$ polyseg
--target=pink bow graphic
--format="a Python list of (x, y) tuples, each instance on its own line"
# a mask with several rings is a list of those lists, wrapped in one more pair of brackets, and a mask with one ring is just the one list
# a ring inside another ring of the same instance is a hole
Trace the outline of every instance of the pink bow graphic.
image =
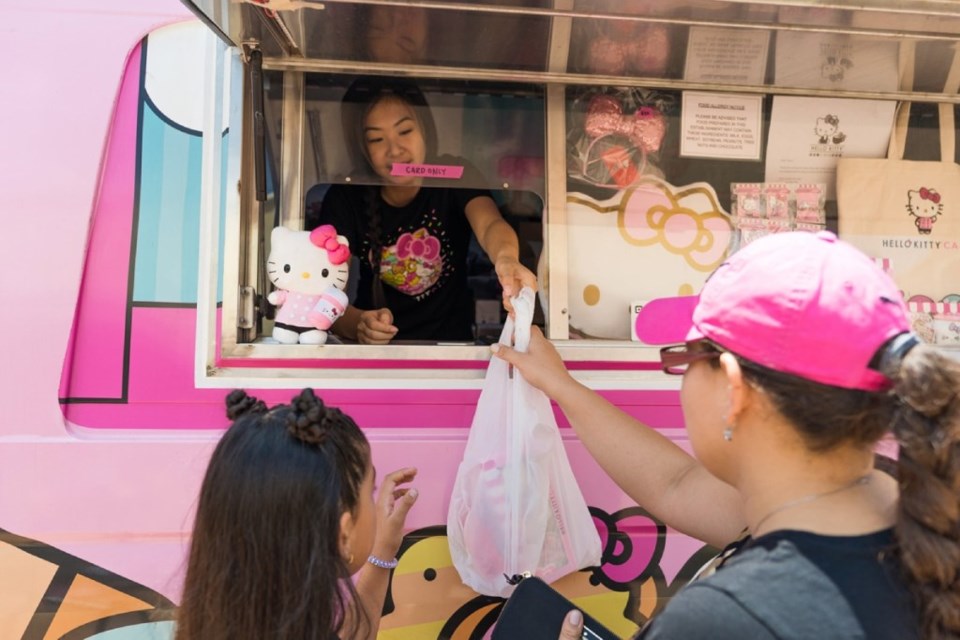
[(923, 199), (929, 200), (939, 205), (941, 197), (939, 193), (935, 190), (922, 187), (919, 191), (920, 197)]
[[(688, 185), (677, 190), (671, 185), (650, 180), (627, 192), (628, 198), (622, 206), (621, 233), (628, 242), (639, 245), (660, 244), (672, 253), (682, 256), (690, 267), (700, 270), (713, 270), (726, 255), (732, 231), (732, 226), (727, 216), (715, 202), (715, 198), (701, 186)], [(690, 205), (700, 202), (694, 209)]]
[(335, 265), (341, 264), (347, 261), (350, 256), (350, 251), (348, 245), (340, 243), (335, 228), (331, 225), (321, 225), (310, 232), (310, 242), (321, 248), (327, 250), (329, 257), (331, 263)]
[(429, 235), (425, 229), (420, 229), (416, 232), (402, 234), (398, 240), (396, 252), (398, 257), (402, 259), (409, 256), (420, 257), (426, 260), (432, 260), (438, 257), (440, 253), (440, 243), (438, 239)]
[(627, 137), (637, 146), (647, 152), (656, 152), (659, 148), (665, 133), (665, 120), (658, 110), (652, 107), (642, 107), (630, 116), (624, 116), (619, 102), (610, 95), (597, 95), (590, 102), (585, 122), (585, 132), (595, 139), (606, 135), (615, 134)]

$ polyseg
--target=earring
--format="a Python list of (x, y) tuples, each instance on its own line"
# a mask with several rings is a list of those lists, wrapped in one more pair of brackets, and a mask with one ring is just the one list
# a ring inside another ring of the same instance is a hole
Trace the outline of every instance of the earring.
[(354, 562), (354, 557), (355, 559), (353, 552), (351, 552), (347, 561), (348, 566), (349, 565), (352, 565)]
[(724, 441), (729, 442), (733, 440), (733, 428), (729, 426), (724, 429), (722, 438), (723, 437)]

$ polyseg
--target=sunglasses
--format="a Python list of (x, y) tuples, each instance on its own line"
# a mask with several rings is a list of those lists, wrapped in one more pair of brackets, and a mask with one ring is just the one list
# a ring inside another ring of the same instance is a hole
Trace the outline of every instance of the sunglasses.
[(672, 375), (684, 375), (690, 364), (698, 361), (719, 358), (722, 352), (712, 348), (701, 341), (690, 344), (681, 344), (666, 346), (660, 349), (660, 359), (663, 372)]

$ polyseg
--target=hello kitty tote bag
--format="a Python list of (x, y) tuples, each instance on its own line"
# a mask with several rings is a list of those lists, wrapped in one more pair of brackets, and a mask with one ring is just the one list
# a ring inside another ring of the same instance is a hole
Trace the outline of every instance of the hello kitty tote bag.
[(902, 159), (910, 106), (906, 103), (901, 105), (889, 146), (888, 159), (840, 158), (837, 172), (838, 230), (841, 237), (875, 259), (887, 269), (899, 286), (908, 302), (950, 302), (960, 299), (960, 166), (955, 161), (954, 105), (944, 104), (939, 107), (941, 161), (910, 161)]
[[(491, 358), (464, 452), (453, 487), (447, 518), (447, 534), (452, 561), (464, 584), (483, 595), (508, 597), (515, 587), (512, 578), (528, 572), (549, 583), (580, 569), (601, 564), (601, 544), (599, 534), (571, 469), (549, 399), (500, 358)], [(499, 341), (524, 352), (529, 342), (535, 295), (527, 286), (512, 301), (515, 317), (508, 318)]]

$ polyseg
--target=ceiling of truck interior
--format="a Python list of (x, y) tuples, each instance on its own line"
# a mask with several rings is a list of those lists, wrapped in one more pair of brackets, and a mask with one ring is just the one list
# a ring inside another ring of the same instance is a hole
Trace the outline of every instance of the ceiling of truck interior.
[[(775, 49), (789, 41), (802, 58), (804, 37), (829, 37), (835, 41), (896, 47), (910, 51), (916, 71), (899, 90), (941, 92), (952, 49), (960, 39), (960, 3), (956, 0), (801, 0), (731, 1), (695, 0), (688, 2), (653, 0), (475, 0), (470, 2), (435, 0), (183, 0), (198, 15), (234, 46), (255, 45), (262, 51), (265, 66), (356, 72), (370, 71), (469, 77), (477, 75), (531, 81), (628, 83), (683, 80), (685, 54), (692, 27), (733, 29), (741, 33), (771, 33), (769, 52), (771, 67)], [(772, 80), (769, 73), (764, 85), (789, 86), (789, 79)]]

